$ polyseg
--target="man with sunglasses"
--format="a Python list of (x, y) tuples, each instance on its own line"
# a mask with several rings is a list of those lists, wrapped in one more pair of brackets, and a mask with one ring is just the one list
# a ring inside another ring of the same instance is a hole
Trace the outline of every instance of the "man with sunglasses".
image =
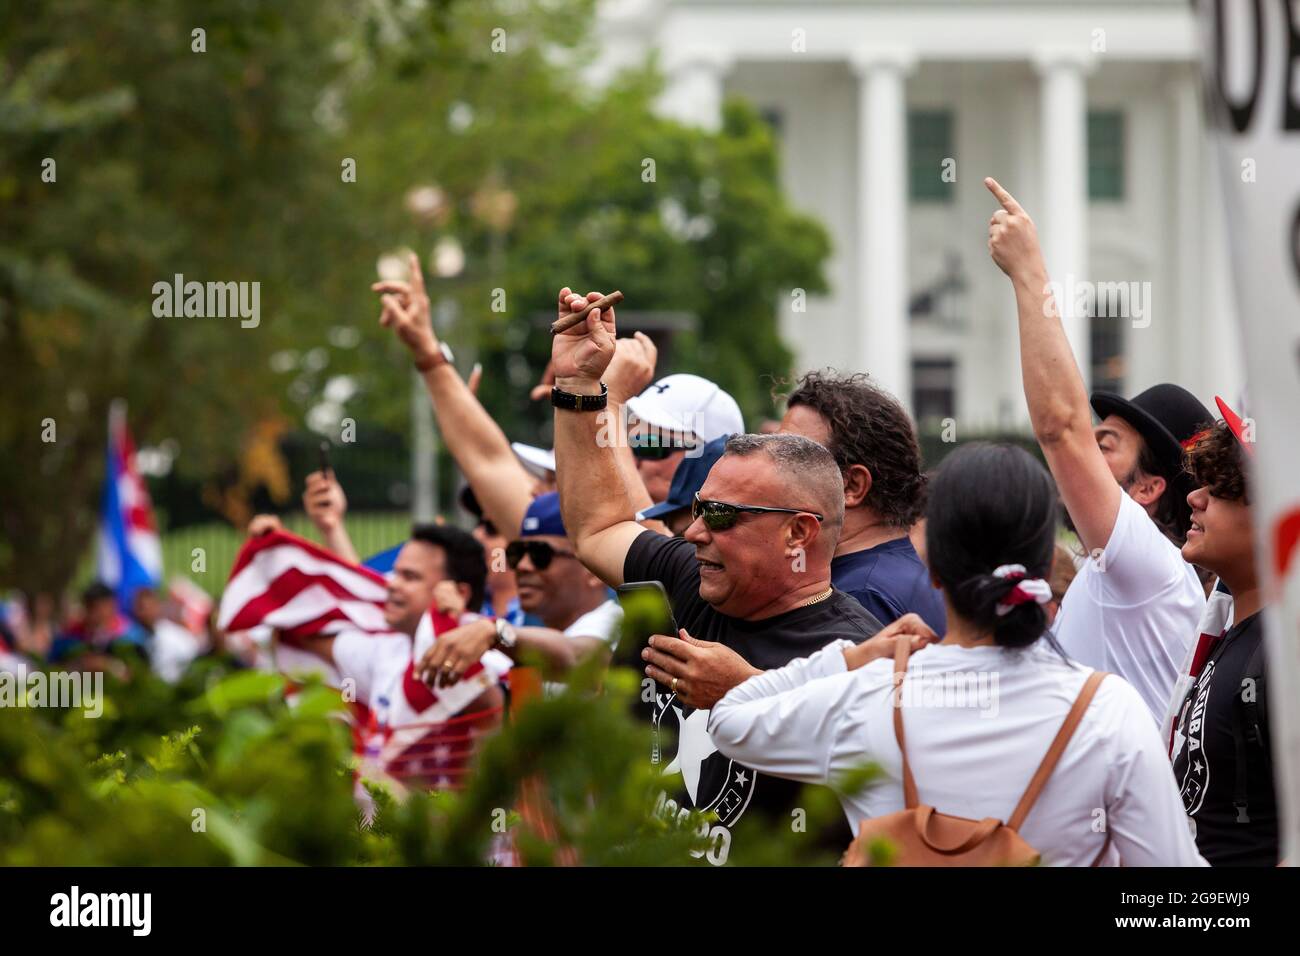
[[(504, 558), (516, 577), (519, 602), (524, 611), (541, 619), (543, 627), (515, 626), (502, 619), (480, 619), (443, 633), (415, 668), (421, 679), (443, 685), (454, 683), (489, 649), (496, 648), (517, 661), (540, 660), (544, 677), (555, 680), (592, 654), (607, 654), (618, 636), (623, 611), (602, 582), (577, 560), (561, 518), (558, 494), (550, 493), (536, 498), (526, 511), (518, 538), (506, 545)], [(562, 690), (560, 684), (548, 683), (548, 693)]]
[[(553, 337), (555, 445), (563, 516), (582, 562), (611, 586), (630, 581), (659, 581), (667, 591), (679, 634), (654, 636), (645, 650), (647, 717), (668, 752), (651, 754), (666, 774), (659, 811), (667, 816), (694, 809), (717, 814), (704, 855), (716, 865), (729, 859), (735, 824), (752, 809), (776, 825), (789, 826), (799, 785), (760, 775), (718, 753), (707, 733), (708, 709), (730, 689), (763, 670), (778, 667), (842, 638), (860, 644), (879, 632), (881, 624), (854, 599), (831, 586), (831, 562), (844, 519), (843, 479), (832, 455), (818, 443), (795, 435), (739, 435), (732, 437), (691, 504), (693, 519), (682, 538), (669, 538), (638, 526), (633, 498), (623, 483), (613, 450), (600, 440), (608, 388), (601, 382), (616, 349), (613, 310), (592, 310), (583, 322)], [(567, 287), (559, 294), (560, 319), (582, 311), (600, 295), (576, 296)]]
[(724, 435), (744, 432), (744, 424), (740, 408), (732, 396), (712, 381), (693, 374), (672, 374), (664, 377), (646, 387), (640, 394), (625, 401), (632, 423), (629, 439), (638, 475), (652, 501), (661, 502), (667, 498), (675, 472), (688, 454)]

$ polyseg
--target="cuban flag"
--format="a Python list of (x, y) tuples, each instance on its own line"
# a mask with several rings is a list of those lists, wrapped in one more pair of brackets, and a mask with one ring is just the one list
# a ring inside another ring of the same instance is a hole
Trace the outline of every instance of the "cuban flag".
[(102, 496), (97, 575), (106, 585), (115, 590), (120, 610), (129, 611), (132, 597), (137, 589), (158, 587), (162, 576), (161, 547), (147, 488), (136, 468), (134, 446), (127, 428), (125, 402), (118, 400), (110, 405), (106, 472)]

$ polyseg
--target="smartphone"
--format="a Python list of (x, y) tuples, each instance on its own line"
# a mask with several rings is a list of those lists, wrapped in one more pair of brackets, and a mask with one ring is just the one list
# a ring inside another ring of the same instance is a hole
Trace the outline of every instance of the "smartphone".
[[(612, 659), (612, 665), (630, 668), (643, 675), (647, 663), (640, 656), (652, 635), (665, 635), (677, 639), (678, 629), (667, 593), (659, 581), (629, 582), (616, 588), (617, 598), (624, 612), (620, 639)], [(652, 747), (651, 752), (651, 765), (659, 765), (663, 757), (658, 722), (662, 712), (660, 703), (672, 694), (670, 688), (656, 682), (654, 700), (650, 703)], [(632, 701), (632, 714), (639, 718), (643, 715), (644, 698), (638, 697)]]
[(320, 444), (319, 449), (319, 461), (321, 473), (328, 474), (332, 473), (332, 466), (330, 458), (330, 444), (327, 440), (323, 440)]
[(643, 670), (645, 665), (640, 655), (652, 635), (664, 635), (677, 638), (678, 629), (667, 593), (659, 581), (628, 582), (616, 588), (617, 598), (624, 612), (621, 635), (613, 661), (615, 665)]

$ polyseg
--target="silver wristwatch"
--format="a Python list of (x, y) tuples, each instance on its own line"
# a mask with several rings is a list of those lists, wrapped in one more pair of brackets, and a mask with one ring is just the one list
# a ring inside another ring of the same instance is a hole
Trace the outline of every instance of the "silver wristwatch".
[(504, 619), (500, 618), (495, 620), (496, 638), (496, 645), (506, 651), (513, 651), (517, 645), (517, 635), (513, 626)]

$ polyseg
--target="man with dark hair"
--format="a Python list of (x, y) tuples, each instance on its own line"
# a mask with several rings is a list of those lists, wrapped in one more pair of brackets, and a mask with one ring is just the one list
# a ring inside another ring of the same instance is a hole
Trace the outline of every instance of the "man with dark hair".
[(1204, 639), (1193, 660), (1192, 682), (1175, 716), (1172, 765), (1200, 852), (1211, 865), (1277, 866), (1280, 858), (1279, 821), (1271, 748), (1261, 581), (1256, 566), (1249, 479), (1245, 460), (1254, 450), (1240, 418), (1220, 399), (1215, 399), (1224, 417), (1191, 443), (1187, 455), (1187, 470), (1195, 489), (1187, 496), (1191, 526), (1181, 553), (1186, 560), (1216, 573), (1232, 595), (1232, 625), (1225, 633)]
[[(481, 545), (466, 531), (450, 526), (420, 524), (413, 527), (410, 538), (401, 548), (385, 579), (387, 591), (382, 613), (386, 624), (394, 633), (390, 636), (368, 634), (357, 629), (307, 638), (301, 647), (332, 665), (342, 679), (354, 682), (355, 699), (367, 705), (382, 727), (403, 693), (404, 674), (413, 666), (418, 632), (427, 612), (435, 611), (458, 621), (468, 607), (477, 608), (482, 604), (486, 567)], [(490, 685), (464, 709), (476, 712), (501, 706), (504, 698), (500, 689)], [(249, 535), (255, 536), (280, 529), (279, 519), (272, 515), (257, 515), (249, 525)], [(422, 640), (434, 637), (430, 631)]]
[[(602, 440), (607, 389), (602, 380), (616, 351), (613, 310), (592, 310), (583, 321), (553, 337), (555, 446), (564, 519), (582, 562), (609, 585), (656, 580), (664, 586), (680, 634), (653, 636), (641, 656), (648, 665), (642, 699), (659, 741), (651, 761), (664, 767), (665, 787), (658, 809), (668, 816), (693, 808), (717, 814), (705, 854), (712, 864), (727, 862), (736, 823), (751, 809), (787, 826), (799, 787), (756, 773), (718, 753), (707, 733), (708, 710), (727, 691), (763, 669), (778, 667), (842, 638), (861, 644), (880, 630), (881, 624), (855, 600), (831, 586), (831, 563), (844, 521), (843, 479), (830, 453), (817, 443), (792, 435), (739, 435), (731, 438), (692, 502), (692, 521), (680, 539), (642, 528), (610, 443)], [(558, 312), (562, 321), (599, 299), (599, 294), (575, 295), (566, 288), (560, 292)]]
[(466, 607), (476, 609), (482, 606), (485, 595), (486, 566), (484, 548), (473, 536), (453, 526), (430, 523), (419, 523), (412, 528), (410, 540), (423, 542), (442, 550), (445, 579), (455, 583), (463, 596)]
[(839, 376), (833, 373), (809, 372), (789, 396), (780, 432), (801, 435), (820, 443), (832, 453), (843, 478), (845, 524), (831, 569), (834, 586), (855, 598), (885, 625), (909, 612), (916, 612), (938, 634), (945, 632), (945, 613), (942, 598), (909, 538), (909, 530), (920, 517), (924, 507), (926, 481), (921, 469), (921, 456), (912, 420), (893, 396), (872, 383), (866, 374)]
[(989, 253), (1011, 281), (1017, 302), (1022, 377), (1032, 427), (1060, 491), (1069, 519), (1089, 556), (1066, 593), (1052, 628), (1066, 654), (1089, 666), (1119, 674), (1138, 690), (1158, 723), (1162, 719), (1178, 673), (1205, 606), (1204, 591), (1195, 571), (1178, 552), (1187, 527), (1186, 488), (1180, 480), (1181, 448), (1212, 416), (1194, 396), (1174, 384), (1156, 385), (1130, 400), (1106, 393), (1093, 394), (1092, 407), (1102, 421), (1094, 429), (1087, 391), (1062, 323), (1033, 222), (1016, 200), (991, 178), (985, 183), (1001, 204), (989, 223)]

